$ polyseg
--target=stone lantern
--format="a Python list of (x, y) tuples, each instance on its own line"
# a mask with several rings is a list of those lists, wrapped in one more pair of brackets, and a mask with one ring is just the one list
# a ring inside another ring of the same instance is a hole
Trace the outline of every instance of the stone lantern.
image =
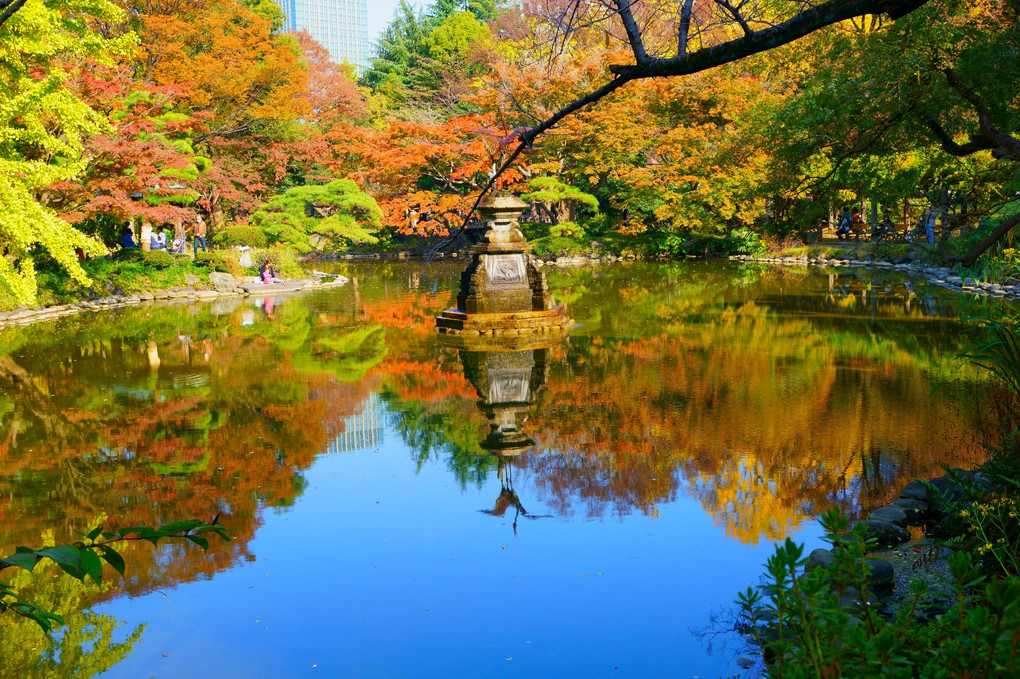
[(508, 192), (497, 192), (487, 196), (479, 206), (478, 210), (486, 230), (461, 277), (456, 307), (443, 312), (435, 321), (440, 333), (466, 336), (489, 335), (524, 335), (536, 333), (563, 333), (573, 324), (563, 305), (558, 305), (549, 293), (544, 275), (528, 254), (529, 248), (519, 228), (519, 217), (529, 206)]

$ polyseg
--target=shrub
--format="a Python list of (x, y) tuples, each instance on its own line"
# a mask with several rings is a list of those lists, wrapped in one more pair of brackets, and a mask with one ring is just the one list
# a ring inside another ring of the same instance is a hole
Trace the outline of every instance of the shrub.
[(533, 247), (533, 251), (536, 255), (543, 256), (573, 255), (580, 254), (586, 250), (586, 246), (568, 237), (558, 237), (550, 236), (550, 237), (538, 239), (532, 243)]
[(263, 248), (268, 245), (269, 239), (265, 231), (255, 225), (234, 225), (223, 228), (214, 235), (213, 242), (217, 247), (225, 247), (246, 246), (256, 248)]
[(820, 520), (834, 549), (834, 565), (805, 572), (804, 546), (787, 539), (766, 562), (766, 584), (760, 589), (749, 589), (738, 597), (741, 625), (764, 651), (769, 676), (778, 679), (817, 677), (997, 677), (1017, 676), (1019, 667), (1016, 649), (1020, 643), (1020, 578), (989, 579), (986, 584), (967, 551), (957, 551), (947, 558), (953, 597), (942, 614), (928, 620), (923, 613), (931, 598), (928, 584), (920, 578), (909, 583), (900, 609), (888, 618), (878, 614), (878, 607), (866, 603), (869, 591), (866, 555), (869, 545), (862, 526), (847, 534), (848, 521), (837, 509), (824, 513)]
[(530, 242), (550, 235), (550, 226), (547, 224), (543, 224), (535, 222), (520, 222), (519, 226), (526, 240)]
[(699, 256), (741, 254), (759, 255), (767, 253), (769, 249), (758, 233), (747, 227), (739, 227), (727, 233), (701, 233), (697, 232), (683, 233), (673, 233), (668, 236), (661, 247), (670, 255), (679, 256), (695, 255)]
[(231, 273), (231, 268), (224, 253), (220, 252), (199, 252), (195, 254), (195, 264), (202, 266), (214, 271)]
[(725, 241), (727, 250), (725, 254), (763, 254), (767, 251), (767, 247), (759, 235), (759, 234), (747, 227), (741, 227), (731, 231), (726, 237)]
[(115, 252), (115, 258), (120, 261), (129, 262), (140, 262), (145, 260), (145, 251), (135, 248), (125, 248)]
[(158, 269), (168, 268), (174, 264), (174, 257), (164, 250), (155, 250), (153, 251), (143, 252), (143, 259), (148, 265)]
[(587, 239), (587, 235), (584, 229), (574, 222), (565, 221), (549, 227), (549, 235), (555, 238), (562, 237), (571, 238), (578, 241), (583, 241)]

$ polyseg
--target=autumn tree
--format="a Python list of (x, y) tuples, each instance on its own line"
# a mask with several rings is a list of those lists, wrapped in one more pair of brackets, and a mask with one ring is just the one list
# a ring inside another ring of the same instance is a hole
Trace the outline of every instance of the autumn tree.
[(307, 68), (307, 86), (305, 96), (311, 111), (310, 121), (327, 129), (338, 121), (356, 122), (362, 120), (368, 113), (366, 95), (357, 86), (353, 70), (349, 64), (336, 64), (331, 60), (329, 52), (305, 31), (294, 34), (301, 50), (301, 57)]
[[(505, 152), (507, 133), (486, 116), (464, 114), (442, 122), (416, 123), (392, 120), (381, 130), (339, 124), (325, 135), (333, 154), (332, 168), (356, 180), (376, 196), (384, 213), (383, 224), (403, 234), (443, 235), (469, 212), (477, 193)], [(499, 179), (502, 187), (521, 179), (520, 169), (514, 169)]]
[(218, 172), (198, 176), (200, 201), (210, 213), (213, 230), (224, 224), (223, 203), (232, 201), (245, 211), (253, 209), (259, 197), (284, 176), (292, 150), (281, 147), (280, 142), (303, 136), (297, 122), (311, 111), (306, 96), (307, 78), (295, 37), (273, 34), (274, 14), (267, 18), (246, 5), (228, 0), (202, 0), (198, 3), (138, 6), (140, 38), (144, 47), (144, 76), (158, 86), (176, 85), (183, 88), (178, 111), (205, 119), (204, 127), (194, 136), (193, 144)]
[(746, 3), (736, 6), (726, 3), (698, 4), (690, 0), (681, 3), (653, 1), (638, 3), (627, 0), (616, 0), (603, 4), (568, 0), (530, 14), (550, 27), (551, 37), (544, 39), (545, 50), (523, 55), (537, 66), (543, 63), (554, 63), (559, 56), (569, 51), (574, 36), (592, 30), (598, 30), (607, 44), (618, 47), (619, 55), (612, 59), (602, 74), (585, 81), (588, 91), (576, 92), (550, 113), (529, 111), (522, 99), (513, 99), (513, 107), (520, 110), (518, 144), (500, 168), (508, 167), (541, 136), (570, 116), (615, 92), (625, 85), (650, 78), (687, 76), (740, 60), (787, 44), (828, 26), (855, 17), (885, 13), (897, 19), (925, 4), (926, 0), (909, 0), (892, 4), (875, 0), (833, 0), (817, 5), (796, 1), (778, 3)]
[[(1020, 62), (1011, 46), (1019, 39), (1016, 2), (960, 2), (950, 0), (931, 3), (889, 27), (879, 18), (847, 25), (817, 41), (794, 95), (782, 104), (765, 130), (778, 143), (774, 165), (792, 191), (833, 194), (845, 187), (894, 209), (901, 199), (922, 197), (924, 203), (947, 207), (949, 190), (954, 203), (963, 202), (975, 213), (993, 213), (1013, 199), (1013, 179), (1020, 156), (1020, 99), (1010, 83), (1020, 76)], [(961, 259), (970, 266), (978, 256), (1020, 222), (1007, 214), (998, 227)], [(901, 218), (907, 222), (910, 212), (905, 204)]]

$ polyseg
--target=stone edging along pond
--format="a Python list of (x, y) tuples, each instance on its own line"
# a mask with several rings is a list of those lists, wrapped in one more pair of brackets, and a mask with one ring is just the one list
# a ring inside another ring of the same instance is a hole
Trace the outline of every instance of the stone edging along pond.
[(829, 258), (822, 258), (802, 256), (796, 257), (789, 256), (781, 257), (757, 257), (749, 255), (735, 255), (728, 258), (733, 261), (775, 264), (783, 266), (807, 266), (856, 267), (883, 270), (892, 270), (919, 275), (936, 285), (966, 293), (1013, 299), (1020, 299), (1020, 284), (1009, 286), (979, 282), (972, 279), (958, 276), (952, 268), (923, 265), (919, 263), (896, 263), (880, 260), (858, 260), (847, 257)]
[(23, 325), (86, 312), (130, 306), (151, 304), (157, 301), (183, 301), (210, 300), (223, 297), (276, 293), (289, 293), (303, 290), (327, 288), (342, 285), (348, 281), (345, 277), (337, 274), (318, 274), (306, 279), (296, 279), (277, 284), (264, 284), (257, 278), (248, 277), (240, 279), (226, 273), (213, 272), (209, 274), (208, 284), (203, 284), (197, 276), (189, 276), (186, 287), (172, 287), (166, 290), (160, 289), (131, 294), (110, 295), (80, 302), (40, 308), (0, 312), (0, 328)]

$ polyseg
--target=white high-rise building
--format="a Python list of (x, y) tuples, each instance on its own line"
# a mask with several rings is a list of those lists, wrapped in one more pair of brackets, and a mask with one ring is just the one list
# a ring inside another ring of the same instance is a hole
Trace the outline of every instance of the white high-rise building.
[(285, 32), (306, 31), (329, 51), (332, 60), (336, 63), (346, 62), (355, 67), (359, 75), (370, 65), (370, 47), (367, 34), (367, 0), (276, 0), (287, 17), (283, 28)]

